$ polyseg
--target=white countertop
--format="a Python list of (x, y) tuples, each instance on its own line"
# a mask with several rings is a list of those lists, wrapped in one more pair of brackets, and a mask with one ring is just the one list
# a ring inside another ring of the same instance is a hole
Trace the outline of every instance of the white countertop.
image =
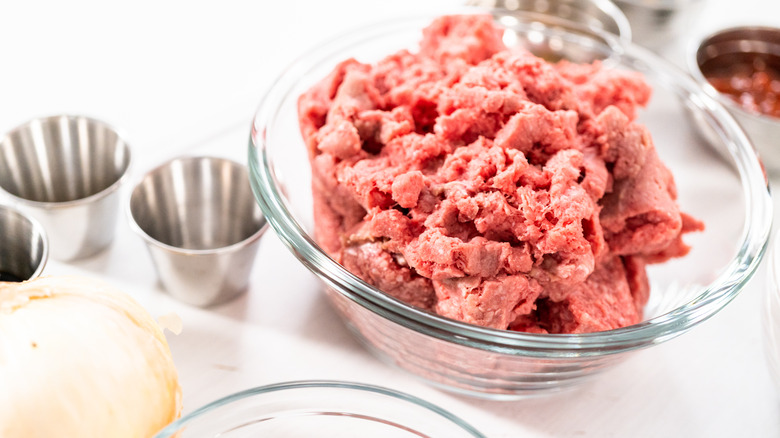
[[(408, 392), (448, 409), (490, 437), (780, 437), (780, 397), (765, 362), (761, 321), (766, 282), (765, 262), (740, 296), (723, 311), (681, 337), (636, 354), (572, 392), (514, 402), (490, 402), (457, 396), (432, 388), (408, 374), (380, 363), (352, 338), (327, 303), (314, 276), (302, 267), (270, 231), (263, 239), (247, 295), (225, 305), (207, 310), (185, 306), (166, 295), (157, 283), (153, 267), (141, 240), (131, 233), (123, 215), (111, 249), (88, 260), (67, 264), (49, 261), (46, 274), (77, 273), (108, 280), (136, 297), (156, 317), (173, 311), (183, 318), (184, 332), (167, 336), (180, 374), (186, 413), (221, 396), (254, 386), (299, 379), (341, 379), (381, 385)], [(320, 40), (360, 24), (421, 8), (421, 0), (369, 1), (188, 2), (144, 0), (117, 5), (102, 1), (77, 0), (68, 2), (46, 1), (5, 2), (0, 8), (0, 133), (34, 117), (63, 113), (81, 114), (99, 118), (121, 129), (133, 149), (135, 178), (167, 158), (186, 153), (208, 153), (246, 162), (246, 144), (251, 118), (264, 90), (285, 64)], [(780, 2), (773, 0), (708, 0), (687, 37), (730, 24), (756, 23), (780, 26)], [(668, 58), (680, 63), (686, 38), (666, 50)], [(426, 9), (458, 2), (437, 0), (425, 2)]]

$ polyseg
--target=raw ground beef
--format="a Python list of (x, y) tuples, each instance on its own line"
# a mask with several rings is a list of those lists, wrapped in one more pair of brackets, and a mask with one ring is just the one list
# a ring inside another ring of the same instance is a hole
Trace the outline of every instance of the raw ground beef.
[(519, 48), (507, 49), (502, 42), (502, 31), (489, 16), (444, 16), (425, 28), (419, 52), (399, 51), (370, 66), (349, 58), (299, 99), (299, 120), (312, 168), (316, 240), (327, 253), (352, 272), (394, 297), (444, 316), (487, 327), (545, 333), (580, 333), (612, 329), (640, 322), (649, 291), (644, 265), (684, 255), (689, 249), (681, 240), (682, 233), (703, 228), (701, 223), (678, 211), (673, 176), (659, 159), (647, 129), (636, 122), (637, 108), (646, 105), (652, 92), (639, 73), (606, 69), (600, 64), (548, 63)]

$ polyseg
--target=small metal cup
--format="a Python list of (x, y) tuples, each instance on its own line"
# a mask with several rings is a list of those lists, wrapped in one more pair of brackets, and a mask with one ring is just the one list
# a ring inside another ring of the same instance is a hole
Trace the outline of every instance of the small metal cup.
[(63, 261), (73, 260), (93, 255), (106, 248), (113, 240), (119, 203), (119, 189), (128, 172), (130, 161), (129, 148), (114, 129), (105, 123), (87, 117), (62, 115), (32, 120), (8, 132), (0, 143), (0, 188), (13, 206), (37, 219), (46, 231), (49, 239), (52, 258)]
[[(769, 65), (776, 69), (780, 67), (780, 28), (757, 26), (740, 26), (716, 31), (688, 47), (688, 68), (693, 77), (702, 84), (705, 91), (720, 102), (739, 123), (754, 145), (769, 173), (774, 176), (780, 175), (780, 149), (777, 144), (780, 137), (780, 118), (752, 112), (745, 109), (729, 97), (716, 90), (708, 81), (703, 72), (708, 68), (729, 66), (734, 64), (754, 62), (752, 57), (763, 56), (772, 61)], [(705, 121), (693, 119), (704, 139), (716, 146), (716, 150), (725, 156), (730, 156), (724, 144), (714, 140), (716, 135), (712, 133), (712, 129)]]
[(631, 28), (625, 15), (610, 0), (467, 0), (466, 5), (488, 9), (498, 23), (507, 30), (503, 35), (503, 42), (510, 47), (519, 46), (548, 61), (555, 62), (564, 59), (575, 62), (592, 62), (597, 59), (602, 60), (610, 57), (598, 49), (583, 51), (580, 45), (563, 44), (562, 33), (582, 35), (609, 46), (615, 45), (619, 41), (625, 44), (631, 43)]
[(651, 50), (660, 51), (690, 30), (692, 25), (706, 4), (706, 0), (613, 0), (614, 4), (623, 11), (630, 24), (632, 32), (632, 41)]
[(0, 281), (6, 281), (19, 282), (33, 279), (39, 276), (45, 266), (48, 255), (48, 245), (45, 233), (41, 225), (34, 220), (19, 211), (7, 206), (0, 206), (0, 236), (2, 236), (2, 244), (0, 244)]
[(247, 289), (251, 270), (261, 236), (266, 227), (266, 221), (252, 194), (246, 167), (230, 160), (211, 157), (184, 157), (171, 160), (147, 173), (135, 187), (130, 195), (129, 212), (131, 226), (145, 240), (162, 285), (172, 296), (186, 303), (203, 307), (218, 304), (236, 297)]

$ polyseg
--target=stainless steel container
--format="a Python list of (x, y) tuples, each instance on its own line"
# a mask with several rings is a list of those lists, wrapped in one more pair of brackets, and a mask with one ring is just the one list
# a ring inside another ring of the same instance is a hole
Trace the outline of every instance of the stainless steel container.
[(117, 213), (119, 209), (119, 191), (130, 167), (130, 149), (114, 128), (103, 122), (83, 116), (61, 115), (32, 120), (8, 132), (0, 143), (0, 192), (4, 192), (4, 200), (38, 220), (46, 231), (49, 238), (52, 258), (65, 261), (91, 256), (104, 249), (112, 242), (115, 233)]
[(48, 256), (48, 244), (45, 233), (41, 225), (18, 210), (5, 206), (0, 206), (0, 237), (2, 242), (0, 246), (0, 281), (24, 281), (33, 279), (39, 276), (46, 264)]
[(252, 194), (246, 166), (225, 159), (212, 157), (185, 157), (171, 160), (148, 172), (133, 189), (129, 204), (129, 216), (132, 227), (145, 241), (162, 284), (171, 295), (184, 302), (198, 306), (207, 306), (221, 303), (235, 297), (247, 289), (249, 276), (257, 250), (260, 237), (265, 230), (266, 222)]
[(613, 0), (616, 6), (622, 10), (631, 26), (633, 42), (654, 50), (660, 50), (684, 34), (691, 24), (704, 4), (706, 0)]
[[(728, 66), (740, 62), (744, 62), (749, 57), (761, 56), (774, 61), (774, 68), (780, 71), (780, 28), (753, 26), (743, 26), (720, 30), (694, 43), (689, 49), (688, 58), (689, 70), (696, 79), (703, 84), (705, 91), (723, 104), (740, 124), (752, 141), (767, 168), (773, 173), (780, 174), (780, 118), (764, 115), (746, 110), (732, 99), (716, 90), (708, 81), (704, 74), (703, 68), (714, 65)], [(705, 128), (702, 132), (706, 138), (710, 135)]]
[(535, 54), (550, 61), (556, 61), (564, 58), (576, 62), (587, 62), (608, 57), (607, 53), (593, 53), (583, 54), (568, 50), (567, 44), (560, 40), (560, 29), (565, 29), (573, 35), (581, 35), (588, 38), (597, 38), (614, 47), (616, 41), (626, 44), (632, 40), (632, 31), (628, 20), (621, 10), (608, 0), (469, 0), (467, 5), (488, 10), (500, 24), (510, 31), (504, 34), (504, 41), (507, 46), (523, 46)]

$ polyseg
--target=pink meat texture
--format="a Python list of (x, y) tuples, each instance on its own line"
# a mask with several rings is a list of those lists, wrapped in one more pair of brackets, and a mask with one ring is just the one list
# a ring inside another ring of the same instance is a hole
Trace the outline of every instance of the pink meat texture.
[(580, 333), (614, 329), (639, 322), (650, 291), (644, 265), (684, 255), (690, 249), (680, 240), (683, 233), (701, 229), (703, 224), (679, 211), (673, 177), (658, 157), (647, 128), (636, 122), (637, 110), (649, 101), (651, 90), (639, 73), (607, 69), (600, 64), (549, 63), (520, 48), (507, 49), (502, 40), (502, 31), (489, 16), (443, 16), (424, 29), (419, 52), (399, 51), (370, 66), (349, 58), (298, 99), (301, 132), (308, 149), (312, 170), (316, 240), (329, 255), (362, 279), (402, 301), (457, 320), (492, 328), (541, 333)]

